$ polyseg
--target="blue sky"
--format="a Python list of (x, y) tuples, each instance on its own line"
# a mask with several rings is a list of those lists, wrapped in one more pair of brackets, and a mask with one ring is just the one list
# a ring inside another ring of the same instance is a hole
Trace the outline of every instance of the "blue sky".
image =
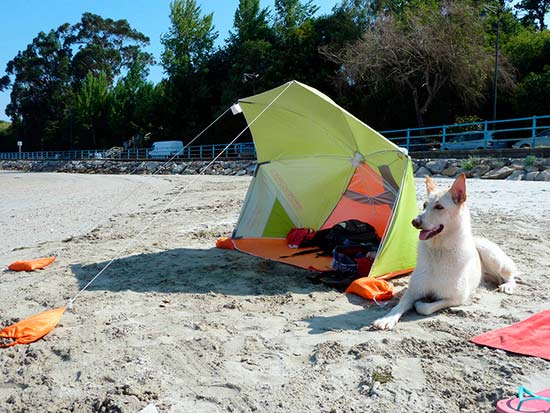
[[(83, 12), (91, 12), (107, 18), (128, 20), (131, 26), (146, 35), (150, 38), (150, 45), (146, 50), (153, 54), (158, 61), (161, 53), (160, 35), (168, 31), (169, 23), (169, 10), (170, 0), (4, 0), (2, 4), (3, 14), (0, 29), (0, 77), (4, 75), (7, 62), (13, 58), (19, 51), (24, 49), (40, 31), (46, 32), (57, 27), (66, 22), (73, 24), (79, 21)], [(218, 44), (222, 44), (233, 24), (233, 17), (238, 4), (238, 0), (197, 0), (204, 14), (214, 13), (214, 22), (215, 28), (219, 33)], [(328, 14), (336, 4), (340, 4), (341, 0), (313, 0), (320, 7), (319, 14)], [(0, 120), (9, 120), (5, 113), (5, 108), (10, 99), (8, 90), (0, 94)], [(162, 77), (162, 69), (157, 66), (151, 68), (150, 80), (157, 83)], [(272, 8), (274, 0), (261, 0), (262, 7), (268, 7)]]

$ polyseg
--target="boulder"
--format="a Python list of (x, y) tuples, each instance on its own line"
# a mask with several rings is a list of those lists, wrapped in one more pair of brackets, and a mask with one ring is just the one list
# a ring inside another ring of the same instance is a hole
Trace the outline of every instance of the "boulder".
[(456, 165), (453, 164), (448, 166), (443, 170), (442, 169), (441, 174), (448, 177), (453, 177), (458, 173), (459, 169), (460, 168)]
[(550, 180), (550, 169), (546, 169), (538, 174), (535, 179), (537, 181), (544, 181), (549, 182)]
[(414, 176), (417, 177), (424, 177), (433, 175), (429, 172), (431, 171), (424, 167), (421, 167), (415, 172)]
[(527, 172), (525, 176), (524, 180), (533, 181), (535, 181), (537, 176), (538, 176), (539, 172), (538, 171), (535, 171), (531, 172)]
[(449, 162), (447, 160), (441, 159), (437, 159), (439, 160), (433, 160), (426, 163), (425, 167), (430, 170), (432, 174), (441, 174), (443, 170), (447, 167)]
[(509, 176), (514, 172), (514, 169), (507, 166), (504, 166), (497, 169), (494, 169), (481, 176), (482, 179), (505, 179)]
[(524, 170), (515, 169), (507, 178), (504, 179), (509, 180), (524, 180), (526, 174)]

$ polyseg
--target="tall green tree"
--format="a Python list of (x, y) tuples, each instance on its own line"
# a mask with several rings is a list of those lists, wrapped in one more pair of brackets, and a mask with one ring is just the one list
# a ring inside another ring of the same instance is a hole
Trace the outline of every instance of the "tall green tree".
[(546, 24), (545, 17), (550, 11), (550, 0), (521, 0), (519, 3), (513, 6), (523, 14), (522, 21), (527, 24), (536, 24), (541, 31), (546, 29)]
[(70, 27), (70, 33), (65, 42), (71, 47), (77, 46), (78, 50), (74, 56), (71, 63), (73, 75), (76, 81), (82, 80), (91, 72), (95, 74), (103, 73), (111, 85), (115, 78), (120, 75), (122, 71), (128, 70), (137, 63), (144, 65), (153, 64), (153, 58), (151, 54), (142, 51), (141, 48), (149, 43), (149, 38), (131, 27), (126, 20), (114, 20), (109, 18), (105, 19), (98, 15), (84, 12), (81, 21)]
[(170, 5), (170, 17), (171, 25), (168, 32), (161, 37), (161, 42), (164, 47), (161, 58), (162, 65), (169, 78), (173, 78), (177, 76), (200, 72), (205, 66), (213, 50), (213, 46), (217, 35), (213, 27), (213, 14), (202, 16), (201, 8), (195, 0), (174, 0)]
[(269, 16), (269, 11), (267, 8), (261, 9), (259, 0), (240, 0), (239, 4), (234, 16), (233, 30), (230, 31), (229, 44), (241, 44), (248, 41), (261, 40), (265, 40), (271, 38), (271, 31), (268, 20)]
[(170, 19), (171, 23), (168, 33), (162, 36), (161, 41), (164, 47), (161, 59), (164, 70), (168, 77), (163, 84), (165, 100), (164, 134), (173, 138), (185, 139), (204, 124), (210, 111), (209, 104), (211, 92), (206, 80), (209, 59), (213, 53), (214, 41), (217, 35), (212, 24), (212, 14), (203, 16), (201, 9), (195, 0), (174, 0), (170, 6)]
[(279, 33), (283, 35), (296, 28), (301, 26), (303, 23), (312, 18), (319, 9), (319, 7), (313, 4), (313, 0), (309, 0), (303, 4), (300, 0), (275, 0), (274, 6), (275, 10), (275, 27), (278, 29)]
[(101, 72), (97, 75), (91, 72), (89, 72), (82, 83), (79, 91), (76, 95), (75, 104), (75, 116), (85, 134), (81, 139), (81, 144), (87, 144), (93, 148), (109, 146), (108, 137), (101, 133), (105, 131), (108, 123), (109, 109), (109, 82), (107, 76)]
[[(148, 42), (148, 38), (130, 27), (127, 21), (106, 19), (90, 13), (84, 13), (80, 22), (73, 25), (66, 23), (47, 33), (41, 32), (24, 51), (19, 52), (7, 65), (6, 72), (8, 77), (1, 78), (1, 87), (7, 87), (11, 81), (12, 87), (11, 100), (5, 112), (12, 118), (14, 134), (25, 140), (26, 147), (30, 149), (50, 149), (67, 148), (79, 142), (75, 133), (85, 131), (92, 135), (90, 142), (99, 143), (96, 124), (92, 130), (89, 122), (80, 126), (77, 121), (84, 118), (75, 116), (75, 96), (82, 93), (82, 84), (86, 83), (85, 87), (89, 87), (90, 83), (88, 76), (97, 77), (104, 76), (110, 88), (115, 79), (138, 63), (144, 68), (153, 61), (150, 54), (142, 52), (141, 48)], [(108, 140), (110, 132), (106, 128), (102, 134)], [(82, 109), (82, 101), (78, 108)]]
[(48, 33), (40, 32), (27, 47), (24, 51), (20, 51), (7, 65), (6, 71), (9, 76), (13, 77), (11, 100), (6, 109), (6, 114), (11, 117), (15, 133), (22, 139), (29, 150), (43, 150), (49, 147), (58, 138), (58, 133), (67, 114), (72, 98), (70, 64), (72, 52), (65, 42), (68, 34), (68, 26), (61, 26), (57, 31), (52, 30)]
[(120, 78), (115, 86), (111, 91), (109, 95), (109, 128), (113, 135), (113, 144), (120, 145), (125, 141), (127, 142), (133, 139), (135, 142), (136, 137), (143, 136), (154, 128), (154, 117), (151, 109), (155, 103), (155, 88), (153, 84), (146, 80), (147, 71), (143, 63), (136, 62), (124, 77)]

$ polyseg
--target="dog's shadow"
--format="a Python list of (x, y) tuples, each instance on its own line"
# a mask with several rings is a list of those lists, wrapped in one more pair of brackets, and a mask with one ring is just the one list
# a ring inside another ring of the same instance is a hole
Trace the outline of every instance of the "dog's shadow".
[[(381, 305), (354, 295), (348, 295), (347, 297), (350, 303), (362, 306), (361, 309), (354, 311), (331, 316), (315, 316), (305, 320), (308, 324), (310, 334), (320, 334), (332, 331), (352, 330), (377, 331), (372, 325), (375, 320), (383, 316), (394, 307), (398, 303), (400, 296), (395, 297), (391, 300)], [(399, 323), (412, 322), (432, 317), (417, 314), (414, 309), (404, 314)]]

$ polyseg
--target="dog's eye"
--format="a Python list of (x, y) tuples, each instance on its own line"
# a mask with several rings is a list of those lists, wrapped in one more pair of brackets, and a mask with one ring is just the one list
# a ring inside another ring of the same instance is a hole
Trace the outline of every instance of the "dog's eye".
[(437, 204), (433, 207), (436, 209), (441, 210), (445, 208), (441, 205), (439, 204)]
[(423, 207), (423, 209), (426, 209), (427, 205), (427, 202), (424, 202)]

